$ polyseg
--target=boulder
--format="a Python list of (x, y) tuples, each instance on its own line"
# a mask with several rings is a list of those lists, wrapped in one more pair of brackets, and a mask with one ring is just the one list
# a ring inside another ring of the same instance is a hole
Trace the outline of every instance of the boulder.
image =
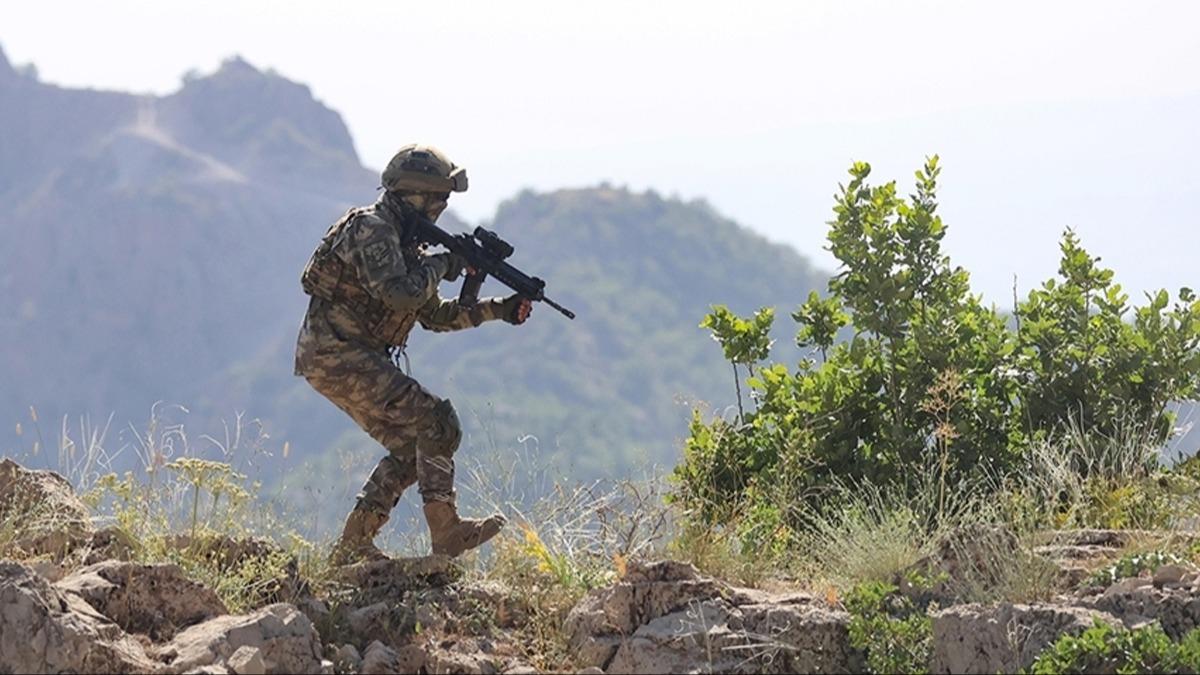
[(400, 645), (411, 639), (419, 631), (429, 634), (449, 633), (458, 635), (470, 634), (482, 624), (509, 629), (527, 617), (527, 603), (500, 584), (483, 582), (449, 584), (450, 578), (458, 573), (445, 555), (422, 558), (398, 559), (354, 565), (341, 570), (341, 584), (328, 589), (323, 606), (301, 601), (301, 608), (319, 627), (325, 639), (339, 643), (349, 643), (364, 651), (371, 642), (378, 640), (385, 644)]
[(858, 670), (857, 657), (849, 646), (847, 631), (848, 615), (808, 603), (792, 605), (769, 603), (738, 607), (723, 599), (711, 599), (655, 619), (639, 627), (630, 638), (622, 642), (607, 667), (609, 672), (668, 673), (693, 672), (770, 673), (811, 672), (853, 672)]
[(1183, 565), (1175, 564), (1166, 564), (1158, 567), (1153, 574), (1152, 580), (1154, 585), (1159, 588), (1182, 583), (1186, 577), (1193, 573), (1193, 570)]
[(181, 568), (172, 564), (145, 565), (118, 561), (106, 561), (80, 569), (55, 585), (60, 590), (77, 594), (99, 612), (129, 632), (145, 634), (156, 641), (171, 639), (177, 630), (210, 618), (229, 613), (224, 604), (212, 590), (187, 578)]
[(19, 524), (17, 535), (11, 542), (0, 539), (0, 546), (18, 555), (30, 557), (44, 555), (60, 558), (73, 549), (88, 541), (93, 531), (88, 508), (76, 495), (68, 480), (55, 472), (43, 470), (28, 470), (9, 459), (0, 460), (0, 532), (5, 524)]
[(363, 659), (356, 647), (352, 644), (345, 644), (340, 647), (333, 650), (332, 656), (331, 660), (337, 672), (360, 672), (362, 667)]
[(464, 672), (458, 670), (438, 669), (437, 664), (428, 664), (428, 655), (425, 647), (419, 644), (410, 644), (397, 649), (389, 647), (378, 641), (374, 641), (366, 649), (362, 659), (360, 672), (364, 675), (382, 673), (406, 673), (429, 672), (435, 673), (454, 672)]
[(319, 635), (308, 618), (293, 606), (279, 602), (246, 615), (231, 615), (221, 616), (190, 627), (177, 634), (170, 643), (159, 649), (159, 655), (173, 673), (181, 673), (195, 668), (214, 664), (226, 665), (239, 648), (246, 646), (257, 648), (261, 654), (266, 673), (319, 673), (321, 669), (321, 644)]
[(383, 597), (394, 597), (410, 590), (447, 585), (460, 576), (462, 571), (449, 556), (442, 555), (433, 555), (420, 557), (388, 559), (364, 562), (339, 568), (337, 572), (339, 580), (360, 590), (365, 594)]
[(1108, 597), (1130, 594), (1142, 588), (1152, 586), (1153, 582), (1151, 578), (1136, 576), (1119, 580), (1103, 590), (1101, 595)]
[(1188, 632), (1200, 625), (1200, 590), (1189, 587), (1181, 588), (1155, 588), (1150, 578), (1139, 578), (1139, 585), (1127, 587), (1119, 582), (1102, 593), (1082, 597), (1077, 604), (1114, 616), (1129, 628), (1142, 625), (1149, 621), (1158, 621), (1165, 633), (1174, 640), (1179, 640)]
[(675, 672), (858, 672), (862, 666), (861, 655), (850, 647), (847, 629), (849, 616), (806, 594), (777, 595), (732, 587), (699, 574), (692, 566), (669, 561), (645, 565), (631, 564), (628, 574), (617, 584), (590, 592), (571, 612), (565, 624), (577, 666), (603, 668), (610, 672), (670, 673)]
[(1077, 635), (1089, 628), (1098, 620), (1117, 624), (1112, 616), (1087, 608), (1043, 604), (1025, 605), (1005, 603), (991, 606), (973, 604), (950, 607), (935, 614), (932, 621), (933, 649), (931, 673), (982, 673), (1015, 672), (1030, 667), (1036, 658), (1046, 647), (1065, 634)]
[(7, 672), (154, 672), (159, 666), (149, 658), (140, 644), (74, 594), (59, 591), (27, 567), (4, 560), (0, 565), (0, 670)]
[(263, 675), (267, 672), (260, 648), (245, 645), (238, 648), (227, 660), (226, 664), (229, 670), (238, 675)]
[(359, 672), (368, 675), (401, 672), (399, 666), (399, 658), (395, 650), (376, 640), (371, 643), (366, 649), (361, 663)]
[[(415, 673), (421, 671), (426, 665), (428, 657), (428, 653), (425, 647), (419, 644), (409, 644), (396, 650), (397, 666), (397, 672), (408, 673)], [(433, 670), (429, 672), (440, 672)]]
[(358, 608), (350, 609), (346, 617), (346, 625), (352, 638), (360, 644), (367, 644), (373, 640), (380, 639), (389, 643), (401, 641), (415, 633), (417, 625), (416, 612), (407, 605), (395, 601), (389, 602), (384, 601)]
[(603, 667), (611, 660), (626, 637), (631, 636), (638, 627), (662, 616), (684, 609), (693, 603), (719, 596), (725, 589), (724, 585), (711, 579), (702, 579), (694, 567), (669, 561), (646, 564), (631, 563), (624, 579), (617, 584), (590, 592), (569, 613), (565, 625), (571, 650), (580, 665)]

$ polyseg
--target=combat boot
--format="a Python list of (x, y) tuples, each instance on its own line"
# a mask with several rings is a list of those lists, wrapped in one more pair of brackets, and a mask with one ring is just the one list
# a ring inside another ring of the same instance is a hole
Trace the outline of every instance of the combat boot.
[(383, 526), (388, 520), (388, 516), (372, 512), (365, 509), (355, 508), (348, 516), (341, 536), (334, 546), (330, 556), (330, 563), (335, 566), (344, 566), (363, 561), (373, 561), (389, 559), (386, 555), (374, 545), (373, 541)]
[(495, 536), (507, 521), (504, 515), (497, 513), (482, 519), (461, 519), (453, 502), (431, 501), (424, 504), (424, 513), (429, 527), (433, 553), (456, 557), (467, 550), (478, 547)]

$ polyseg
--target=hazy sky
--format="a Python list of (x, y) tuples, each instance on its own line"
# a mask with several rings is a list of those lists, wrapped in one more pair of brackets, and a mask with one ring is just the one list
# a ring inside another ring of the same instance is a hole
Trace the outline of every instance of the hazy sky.
[(1007, 307), (1014, 273), (1023, 288), (1055, 272), (1057, 236), (1072, 225), (1131, 290), (1200, 283), (1200, 2), (792, 2), (770, 3), (632, 2), (342, 2), (110, 0), (103, 2), (19, 1), (0, 3), (0, 43), (15, 64), (33, 62), (48, 83), (164, 93), (173, 91), (187, 70), (210, 71), (232, 53), (311, 86), (317, 98), (344, 114), (365, 164), (380, 168), (396, 147), (413, 139), (436, 143), (469, 169), (472, 188), (451, 205), (470, 219), (486, 218), (500, 201), (524, 186), (545, 189), (609, 182), (708, 200), (721, 212), (832, 267), (834, 262), (821, 248), (835, 188), (852, 159), (871, 161), (879, 178), (898, 178), (906, 188), (925, 154), (941, 153), (944, 166), (942, 200), (950, 253), (973, 273), (976, 288)]

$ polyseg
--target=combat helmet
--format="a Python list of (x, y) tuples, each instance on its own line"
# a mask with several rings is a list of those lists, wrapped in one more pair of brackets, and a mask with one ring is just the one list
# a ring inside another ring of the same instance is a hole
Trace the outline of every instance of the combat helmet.
[(456, 165), (443, 153), (432, 145), (408, 144), (399, 149), (390, 161), (382, 174), (382, 186), (385, 190), (403, 192), (432, 192), (436, 193), (463, 192), (467, 190), (468, 184), (465, 169)]

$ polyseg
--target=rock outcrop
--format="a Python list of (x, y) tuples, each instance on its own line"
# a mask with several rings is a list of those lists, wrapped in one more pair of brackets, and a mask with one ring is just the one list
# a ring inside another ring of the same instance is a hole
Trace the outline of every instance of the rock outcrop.
[(567, 621), (572, 650), (580, 667), (599, 667), (611, 672), (667, 673), (694, 672), (856, 672), (862, 669), (861, 656), (849, 644), (847, 615), (806, 594), (773, 595), (737, 588), (701, 575), (690, 565), (666, 561), (643, 565), (632, 564), (624, 579), (615, 585), (590, 593), (571, 613)]
[(60, 557), (89, 540), (93, 532), (88, 508), (76, 495), (69, 481), (53, 471), (25, 469), (9, 459), (0, 460), (0, 531), (12, 531), (16, 537), (11, 541), (0, 541), (7, 548), (27, 556), (47, 555)]
[(141, 644), (124, 633), (119, 626), (100, 614), (75, 594), (56, 589), (29, 568), (14, 562), (0, 562), (0, 672), (154, 672), (159, 665), (147, 656)]
[[(229, 665), (239, 651), (248, 648), (257, 650), (267, 673), (319, 673), (321, 669), (321, 644), (320, 637), (311, 622), (292, 605), (282, 603), (269, 606), (247, 615), (217, 617), (191, 627), (181, 632), (167, 645), (158, 650), (158, 656), (163, 660), (170, 672), (181, 673), (200, 667), (214, 665)], [(237, 659), (240, 664), (253, 659), (243, 650)]]
[(1154, 621), (1158, 622), (1169, 637), (1178, 640), (1191, 630), (1200, 626), (1200, 588), (1189, 586), (1167, 587), (1163, 584), (1156, 585), (1151, 577), (1119, 582), (1105, 591), (1097, 595), (1086, 596), (1079, 601), (1079, 605), (1099, 611), (1116, 618), (1129, 627), (1134, 627)]
[[(93, 532), (86, 509), (63, 478), (50, 472), (28, 471), (7, 460), (0, 461), (0, 496), (9, 527), (3, 553), (32, 557), (29, 564), (0, 560), (0, 672), (238, 673), (532, 673), (528, 621), (539, 608), (504, 585), (470, 580), (459, 565), (443, 555), (356, 564), (321, 582), (318, 594), (301, 581), (296, 561), (268, 541), (215, 536), (171, 538), (166, 545), (212, 572), (241, 578), (246, 566), (274, 570), (261, 597), (248, 599), (253, 610), (233, 616), (217, 594), (173, 564), (143, 564), (120, 559), (136, 555), (138, 545), (114, 529)], [(1044, 650), (1064, 635), (1077, 635), (1098, 623), (1134, 628), (1155, 622), (1176, 641), (1200, 625), (1200, 570), (1182, 556), (1139, 557), (1098, 575), (1095, 571), (1129, 545), (1129, 534), (1098, 531), (1057, 533), (1031, 551), (1004, 529), (974, 528), (951, 533), (920, 566), (938, 581), (933, 588), (913, 583), (898, 590), (932, 613), (929, 669), (936, 673), (994, 673), (1027, 670)], [(834, 598), (740, 588), (702, 574), (689, 564), (666, 560), (654, 562), (629, 561), (618, 581), (590, 592), (572, 608), (563, 625), (569, 656), (550, 665), (575, 667), (589, 673), (697, 673), (862, 672), (874, 642), (856, 647), (850, 639), (851, 617)], [(962, 593), (974, 584), (1003, 583), (1012, 574), (1011, 555), (1035, 555), (1037, 565), (1069, 564), (1088, 581), (1063, 585), (1071, 576), (1051, 570), (1058, 594), (1052, 602), (965, 604)], [(1111, 580), (1140, 568), (1140, 576)]]
[(935, 614), (933, 621), (933, 651), (931, 669), (932, 673), (1012, 673), (1030, 666), (1043, 649), (1065, 634), (1077, 635), (1093, 625), (1097, 620), (1115, 624), (1113, 617), (1093, 610), (1044, 604), (1020, 605), (1006, 603), (992, 606), (970, 604), (951, 607)]
[(78, 595), (97, 611), (116, 623), (127, 632), (143, 634), (155, 640), (170, 639), (178, 629), (188, 627), (201, 621), (229, 613), (227, 608), (212, 590), (187, 578), (179, 566), (170, 564), (146, 565), (117, 561), (107, 561), (86, 567), (66, 577), (56, 584), (57, 589)]

